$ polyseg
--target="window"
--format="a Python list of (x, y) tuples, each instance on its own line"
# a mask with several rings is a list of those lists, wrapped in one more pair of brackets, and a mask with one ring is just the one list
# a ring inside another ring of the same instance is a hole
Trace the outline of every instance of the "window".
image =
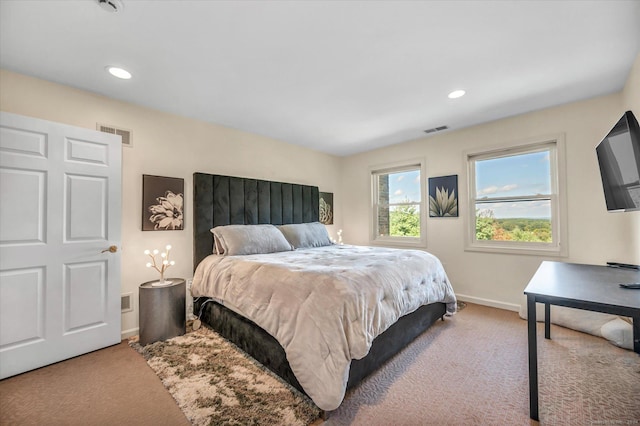
[(563, 164), (563, 144), (560, 137), (552, 140), (485, 152), (467, 154), (469, 185), (469, 212), (470, 216), (467, 243), (467, 249), (528, 254), (566, 255), (565, 241), (564, 200), (560, 195), (565, 193), (558, 189), (565, 184), (559, 169), (559, 164)]
[(422, 177), (424, 176), (423, 161), (416, 161), (384, 167), (380, 167), (371, 171), (373, 200), (372, 201), (372, 242), (406, 245), (425, 245), (425, 211), (423, 203), (424, 197), (423, 192)]

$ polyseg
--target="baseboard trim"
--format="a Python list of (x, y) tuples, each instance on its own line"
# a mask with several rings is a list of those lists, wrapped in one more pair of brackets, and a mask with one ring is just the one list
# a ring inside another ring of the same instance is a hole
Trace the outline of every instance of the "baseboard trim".
[(520, 312), (520, 305), (502, 302), (494, 300), (465, 295), (463, 294), (456, 294), (457, 299), (460, 301), (468, 302), (497, 308), (516, 312)]
[(121, 338), (122, 340), (127, 339), (131, 337), (139, 334), (139, 329), (138, 327), (130, 329), (121, 331)]

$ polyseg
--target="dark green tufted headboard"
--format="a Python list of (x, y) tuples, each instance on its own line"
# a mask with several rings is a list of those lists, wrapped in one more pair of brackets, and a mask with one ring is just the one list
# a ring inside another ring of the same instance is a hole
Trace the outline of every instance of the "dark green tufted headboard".
[(315, 222), (319, 220), (319, 187), (312, 186), (200, 173), (193, 173), (194, 196), (194, 270), (200, 261), (213, 252), (213, 239), (210, 229), (216, 226), (234, 224), (283, 224)]

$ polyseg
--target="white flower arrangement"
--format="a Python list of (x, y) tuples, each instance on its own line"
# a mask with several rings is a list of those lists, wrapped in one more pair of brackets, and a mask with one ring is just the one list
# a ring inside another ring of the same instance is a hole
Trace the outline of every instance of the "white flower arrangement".
[(144, 251), (144, 254), (149, 256), (153, 261), (146, 264), (146, 268), (153, 268), (157, 270), (160, 274), (160, 279), (158, 282), (154, 282), (151, 286), (162, 286), (171, 284), (171, 281), (166, 281), (164, 277), (165, 271), (171, 266), (175, 265), (175, 262), (169, 260), (169, 254), (171, 249), (171, 245), (167, 245), (165, 248), (167, 251), (160, 253), (161, 262), (158, 264), (155, 257), (159, 254), (159, 250), (155, 249), (153, 251), (147, 250)]

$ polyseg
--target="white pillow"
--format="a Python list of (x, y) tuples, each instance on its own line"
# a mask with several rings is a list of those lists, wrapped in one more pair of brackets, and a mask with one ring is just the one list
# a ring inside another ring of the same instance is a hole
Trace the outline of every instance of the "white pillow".
[[(601, 327), (608, 322), (618, 317), (617, 316), (603, 313), (552, 305), (551, 308), (551, 323), (597, 336), (602, 336), (601, 331)], [(545, 320), (544, 307), (544, 303), (536, 303), (536, 318), (539, 322)], [(520, 317), (527, 320), (527, 308), (525, 303), (520, 308)]]
[(315, 222), (311, 223), (294, 224), (280, 225), (278, 228), (282, 233), (290, 244), (295, 248), (303, 248), (327, 246), (332, 244), (325, 226), (319, 222)]
[(632, 324), (629, 323), (620, 318), (617, 318), (608, 322), (601, 327), (601, 333), (603, 337), (613, 344), (619, 347), (632, 350), (633, 348), (633, 335)]
[(272, 225), (264, 224), (266, 225), (234, 225), (218, 226), (212, 229), (216, 246), (216, 250), (219, 254), (228, 255), (237, 255), (260, 254), (271, 253), (285, 251), (291, 251), (293, 248), (278, 229)]

